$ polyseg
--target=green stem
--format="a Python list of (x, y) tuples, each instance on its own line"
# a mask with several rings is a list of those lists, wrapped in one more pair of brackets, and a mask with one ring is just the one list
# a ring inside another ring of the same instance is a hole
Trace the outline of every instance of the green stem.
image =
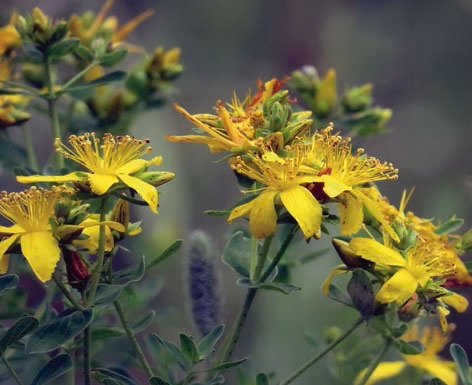
[(91, 63), (66, 82), (62, 87), (63, 90), (65, 90), (79, 80), (84, 75), (93, 67), (97, 65), (98, 64), (94, 61), (91, 62)]
[(31, 135), (31, 131), (28, 126), (25, 124), (23, 125), (22, 125), (24, 141), (25, 146), (27, 154), (29, 167), (30, 167), (34, 170), (39, 171), (39, 168)]
[(18, 385), (24, 385), (22, 381), (16, 372), (7, 359), (3, 353), (1, 357), (1, 358), (7, 369)]
[(136, 337), (124, 312), (121, 303), (117, 300), (113, 301), (116, 311), (124, 329), (125, 329), (127, 335), (137, 355), (140, 362), (148, 377), (149, 378), (153, 377), (154, 375), (153, 371), (148, 363), (143, 351), (139, 344)]
[(292, 374), (278, 385), (288, 385), (312, 366), (332, 350), (352, 333), (357, 327), (363, 323), (363, 319), (361, 316), (347, 331), (329, 345), (321, 352), (309, 360), (304, 364), (292, 373)]
[(103, 266), (105, 253), (105, 245), (106, 241), (105, 226), (103, 223), (105, 221), (106, 209), (106, 203), (107, 197), (105, 196), (100, 199), (100, 214), (99, 237), (97, 254), (97, 258), (95, 263), (95, 267), (92, 273), (91, 282), (88, 298), (87, 302), (88, 306), (93, 306), (95, 299), (97, 288), (100, 278)]
[[(55, 94), (54, 86), (52, 78), (51, 64), (49, 59), (47, 56), (45, 59), (45, 68), (47, 76), (47, 81), (48, 95), (47, 99), (49, 111), (49, 115), (51, 119), (52, 126), (53, 132), (54, 137), (61, 140), (61, 131), (57, 109), (56, 102), (57, 102), (57, 98)], [(64, 167), (64, 158), (62, 152), (55, 152), (55, 166), (58, 171)]]
[(365, 372), (363, 377), (362, 378), (356, 385), (365, 385), (371, 376), (382, 360), (385, 354), (386, 354), (392, 343), (392, 339), (390, 338), (386, 338), (385, 342), (381, 350), (375, 358), (370, 364), (366, 371)]
[(83, 361), (84, 379), (85, 385), (92, 385), (91, 370), (91, 330), (89, 325), (84, 329), (83, 336), (84, 334), (83, 347)]
[(298, 230), (298, 225), (294, 225), (290, 230), (287, 235), (282, 244), (276, 255), (266, 270), (262, 275), (259, 280), (259, 282), (263, 282), (269, 277), (272, 272), (276, 267), (285, 253), (288, 247)]
[(252, 282), (256, 282), (259, 281), (261, 275), (264, 267), (273, 237), (273, 235), (270, 235), (264, 239), (264, 241), (260, 254), (258, 253), (258, 249), (257, 245), (254, 251), (256, 254), (256, 258), (257, 262), (252, 276), (251, 279)]
[(86, 308), (82, 305), (80, 303), (73, 295), (65, 286), (61, 280), (55, 275), (57, 274), (53, 274), (53, 278), (57, 286), (64, 295), (71, 303), (76, 309), (83, 310)]
[[(243, 327), (257, 292), (258, 288), (248, 288), (244, 302), (236, 319), (225, 349), (219, 364), (222, 364), (230, 359), (239, 339)], [(262, 273), (264, 265), (270, 246), (272, 240), (272, 236), (265, 239), (258, 261), (259, 262), (255, 269), (254, 280), (259, 283), (265, 281), (276, 267), (278, 263), (283, 256), (298, 228), (298, 226), (294, 226), (289, 233), (288, 233), (275, 257), (266, 270)], [(219, 373), (214, 373), (216, 377)]]

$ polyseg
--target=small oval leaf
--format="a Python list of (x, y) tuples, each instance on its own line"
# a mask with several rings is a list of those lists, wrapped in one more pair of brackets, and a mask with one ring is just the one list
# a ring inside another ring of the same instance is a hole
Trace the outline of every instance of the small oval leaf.
[(49, 361), (38, 373), (31, 384), (32, 385), (44, 385), (72, 369), (72, 362), (71, 357), (67, 354), (60, 354)]

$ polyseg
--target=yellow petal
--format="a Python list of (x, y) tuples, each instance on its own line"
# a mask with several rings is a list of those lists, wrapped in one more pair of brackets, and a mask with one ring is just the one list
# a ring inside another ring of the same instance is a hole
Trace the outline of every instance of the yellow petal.
[(48, 281), (51, 277), (54, 271), (56, 265), (60, 257), (60, 249), (57, 241), (50, 232), (32, 232), (21, 235), (21, 247), (22, 253), (30, 265), (33, 271), (42, 282)]
[(337, 197), (339, 195), (343, 192), (352, 190), (352, 187), (345, 184), (341, 181), (328, 175), (323, 175), (316, 179), (316, 181), (324, 182), (323, 191), (331, 198)]
[(121, 174), (120, 173), (119, 177), (124, 184), (131, 188), (135, 190), (149, 206), (152, 212), (157, 213), (158, 200), (158, 196), (157, 191), (155, 187), (135, 177), (127, 175)]
[(255, 199), (252, 200), (244, 204), (238, 206), (233, 209), (229, 215), (227, 222), (230, 223), (235, 219), (245, 215), (246, 214), (251, 210), (254, 203)]
[(79, 172), (73, 172), (65, 175), (56, 176), (46, 175), (17, 176), (16, 178), (19, 183), (28, 183), (47, 182), (51, 182), (62, 183), (70, 181), (79, 181), (85, 179), (89, 173)]
[(341, 234), (345, 235), (349, 235), (357, 233), (360, 229), (362, 225), (364, 217), (363, 212), (363, 206), (361, 201), (351, 194), (347, 193), (341, 195), (342, 202), (337, 204), (340, 217), (340, 226)]
[(277, 227), (277, 216), (274, 204), (274, 198), (278, 191), (264, 190), (258, 197), (254, 199), (252, 209), (249, 215), (249, 225), (251, 233), (256, 239), (264, 238), (274, 233)]
[(386, 303), (397, 302), (398, 304), (402, 304), (407, 301), (416, 290), (418, 286), (418, 282), (416, 278), (406, 269), (402, 268), (393, 275), (390, 279), (385, 282), (378, 292), (376, 296), (377, 300), (382, 303)]
[(223, 146), (220, 141), (214, 138), (200, 135), (186, 135), (182, 136), (167, 136), (164, 138), (172, 142), (177, 142), (196, 143), (205, 144), (209, 146), (211, 152), (215, 153), (223, 151), (227, 149), (227, 146)]
[(339, 265), (332, 270), (328, 276), (324, 281), (322, 285), (322, 292), (326, 295), (328, 294), (329, 290), (329, 286), (333, 277), (337, 275), (345, 273), (349, 271), (349, 267), (348, 269), (345, 265)]
[(431, 375), (440, 379), (448, 385), (457, 385), (457, 376), (454, 363), (450, 361), (443, 361), (436, 358), (425, 355), (424, 356), (420, 354), (415, 356), (412, 361), (415, 361), (414, 365), (422, 369)]
[(13, 225), (9, 227), (4, 226), (0, 226), (0, 236), (6, 236), (12, 234), (25, 232), (25, 229), (16, 224)]
[(137, 173), (141, 171), (147, 167), (149, 162), (143, 159), (135, 159), (126, 163), (126, 164), (115, 170), (117, 174), (128, 174), (128, 175)]
[(20, 235), (19, 234), (16, 234), (4, 239), (0, 242), (0, 273), (4, 273), (7, 271), (8, 267), (8, 256), (4, 254), (7, 252), (9, 247), (13, 245)]
[(366, 259), (381, 265), (394, 266), (406, 266), (407, 263), (400, 253), (372, 239), (368, 238), (353, 238), (349, 243), (350, 248), (357, 254), (361, 256)]
[(280, 194), (281, 201), (287, 210), (298, 223), (306, 239), (312, 236), (319, 238), (320, 236), (320, 229), (322, 217), (322, 209), (319, 203), (307, 189), (301, 186), (296, 186), (296, 187), (281, 191)]
[[(400, 361), (396, 361), (394, 362), (384, 362), (380, 363), (374, 371), (365, 385), (371, 385), (379, 381), (398, 375), (405, 367), (407, 363)], [(355, 385), (359, 383), (367, 370), (363, 370), (357, 377), (354, 383)]]
[(119, 182), (118, 177), (114, 175), (102, 174), (89, 174), (88, 179), (91, 189), (93, 193), (98, 195), (102, 195), (106, 194), (112, 185)]
[(451, 295), (447, 295), (443, 297), (441, 297), (442, 302), (449, 306), (453, 307), (455, 310), (462, 313), (466, 310), (469, 304), (467, 299), (464, 297), (456, 293), (451, 293)]
[[(96, 253), (98, 248), (99, 240), (99, 232), (100, 234), (99, 226), (92, 226), (94, 227), (89, 227), (83, 230), (82, 234), (85, 234), (89, 238), (74, 240), (73, 243), (78, 248), (87, 250), (91, 253)], [(105, 228), (105, 251), (108, 252), (112, 250), (114, 246), (114, 239), (110, 229), (107, 225)]]

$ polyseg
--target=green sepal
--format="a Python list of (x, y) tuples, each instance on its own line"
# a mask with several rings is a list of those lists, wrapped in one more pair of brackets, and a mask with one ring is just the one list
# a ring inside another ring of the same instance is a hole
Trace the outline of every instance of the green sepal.
[(105, 67), (111, 67), (116, 65), (120, 63), (126, 56), (128, 52), (126, 48), (122, 48), (111, 52), (103, 54), (98, 58), (100, 65), (104, 66)]
[(401, 353), (407, 355), (415, 355), (420, 354), (424, 352), (424, 348), (423, 344), (419, 341), (409, 341), (407, 342), (403, 340), (399, 339), (395, 340), (394, 339), (394, 344)]

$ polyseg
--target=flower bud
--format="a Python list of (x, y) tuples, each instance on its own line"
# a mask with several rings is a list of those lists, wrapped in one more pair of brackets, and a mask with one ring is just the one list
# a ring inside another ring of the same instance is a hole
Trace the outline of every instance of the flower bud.
[(351, 88), (343, 95), (342, 102), (343, 106), (347, 112), (357, 112), (366, 108), (372, 103), (372, 90), (373, 88), (372, 84), (365, 84), (358, 87)]
[(332, 241), (333, 246), (341, 259), (345, 264), (348, 268), (360, 268), (368, 270), (374, 266), (372, 262), (364, 259), (360, 256), (354, 253), (349, 246), (349, 243), (337, 238), (333, 238)]
[(86, 265), (80, 254), (76, 251), (65, 248), (63, 248), (63, 254), (64, 260), (66, 267), (67, 276), (69, 285), (77, 290), (82, 293), (86, 288), (90, 279), (90, 275)]
[(317, 87), (314, 103), (314, 114), (320, 117), (325, 117), (331, 113), (334, 108), (336, 104), (337, 97), (336, 88), (336, 74), (334, 69), (330, 69), (319, 83)]
[(170, 172), (152, 171), (145, 171), (135, 175), (135, 176), (143, 181), (156, 187), (166, 183), (174, 179), (175, 175), (175, 174)]

